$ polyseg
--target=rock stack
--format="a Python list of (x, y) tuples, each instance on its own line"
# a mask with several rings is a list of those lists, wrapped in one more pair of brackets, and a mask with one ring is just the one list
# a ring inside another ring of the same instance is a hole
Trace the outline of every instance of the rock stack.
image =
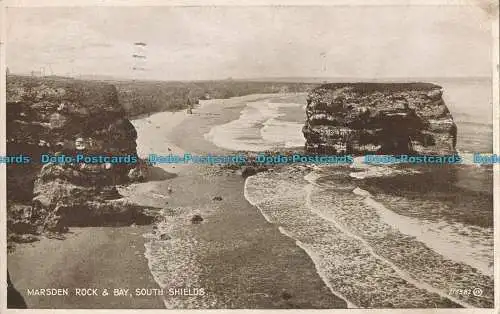
[(369, 153), (400, 154), (406, 153), (415, 155), (432, 154), (446, 155), (455, 153), (457, 129), (452, 117), (442, 98), (443, 91), (441, 87), (433, 84), (425, 83), (341, 83), (322, 85), (314, 89), (308, 94), (306, 111), (307, 119), (303, 131), (306, 141), (306, 150), (311, 153), (324, 154), (351, 154), (356, 155)]

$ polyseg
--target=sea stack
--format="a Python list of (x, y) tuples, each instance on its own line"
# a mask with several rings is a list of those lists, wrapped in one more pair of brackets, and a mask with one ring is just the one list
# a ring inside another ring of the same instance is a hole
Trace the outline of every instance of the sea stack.
[(306, 113), (307, 117), (303, 131), (306, 142), (305, 148), (309, 153), (324, 154), (348, 154), (357, 155), (370, 153), (378, 154), (450, 155), (455, 153), (457, 129), (452, 116), (442, 97), (443, 89), (438, 85), (427, 83), (333, 83), (319, 86), (309, 92), (307, 99)]

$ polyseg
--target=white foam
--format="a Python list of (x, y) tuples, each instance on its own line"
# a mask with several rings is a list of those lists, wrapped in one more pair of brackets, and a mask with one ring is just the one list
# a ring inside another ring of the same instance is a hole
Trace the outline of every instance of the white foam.
[(340, 230), (345, 234), (354, 239), (359, 243), (363, 245), (370, 254), (375, 258), (383, 262), (388, 265), (404, 280), (418, 288), (426, 290), (437, 294), (452, 301), (465, 307), (472, 307), (472, 306), (454, 297), (449, 295), (445, 292), (430, 285), (426, 283), (417, 281), (409, 274), (404, 270), (400, 268), (392, 262), (386, 258), (378, 254), (368, 242), (360, 236), (353, 233), (340, 224), (333, 218), (323, 213), (315, 208), (311, 201), (311, 196), (313, 185), (309, 184), (305, 188), (307, 192), (306, 203), (309, 208), (315, 213), (320, 216), (324, 219), (329, 221), (334, 224), (336, 228)]
[[(321, 257), (318, 256), (312, 248), (300, 241), (296, 240), (296, 245), (301, 248), (310, 256), (313, 261), (315, 265), (316, 271), (322, 280), (327, 286), (334, 295), (340, 298), (346, 302), (347, 308), (358, 308), (360, 307), (351, 302), (344, 296), (339, 292), (335, 290), (328, 280), (326, 274), (319, 266)], [(279, 231), (283, 234), (287, 236), (292, 239), (294, 239), (293, 235), (285, 230), (285, 229), (279, 226)]]
[[(459, 223), (450, 224), (444, 221), (438, 222), (433, 222), (422, 220), (416, 218), (400, 215), (388, 209), (382, 204), (373, 199), (368, 191), (358, 188), (352, 192), (358, 195), (366, 197), (363, 202), (376, 210), (382, 221), (404, 234), (412, 236), (436, 252), (451, 260), (457, 262), (461, 262), (476, 268), (486, 275), (493, 276), (493, 266), (490, 258), (493, 247), (493, 241), (488, 237), (478, 238), (478, 234), (488, 234), (486, 229), (478, 227), (482, 232), (475, 232), (469, 227)], [(474, 237), (467, 236), (467, 234), (474, 235)]]
[(271, 118), (264, 122), (264, 127), (260, 129), (260, 134), (262, 138), (265, 142), (277, 144), (286, 148), (304, 146), (305, 144), (305, 139), (301, 131), (304, 123), (281, 121), (274, 118)]
[[(387, 226), (380, 230), (396, 230), (402, 234), (410, 236), (447, 260), (465, 264), (475, 268), (484, 275), (493, 277), (493, 238), (491, 229), (473, 226), (469, 226), (459, 223), (451, 223), (443, 220), (438, 222), (400, 215), (387, 208), (382, 204), (376, 201), (371, 193), (358, 187), (354, 187), (352, 193), (361, 196), (365, 199), (359, 200), (374, 210), (379, 221), (373, 221)], [(311, 211), (332, 223), (345, 234), (361, 242), (375, 258), (389, 263), (401, 277), (420, 288), (437, 293), (469, 308), (470, 304), (448, 296), (447, 292), (429, 282), (423, 281), (413, 275), (411, 270), (401, 268), (376, 252), (362, 234), (354, 233), (337, 221), (335, 216), (329, 214), (330, 208), (328, 204), (321, 204), (316, 201), (312, 202), (311, 193), (328, 187), (318, 184), (317, 180), (323, 176), (329, 174), (327, 167), (319, 167), (314, 171), (310, 172), (303, 178), (310, 183), (306, 188), (307, 194), (305, 202), (307, 206)], [(293, 191), (281, 190), (270, 193), (265, 187), (269, 184), (269, 180), (261, 182), (255, 178), (256, 182), (251, 183), (252, 188), (260, 190), (258, 194), (246, 189), (246, 199), (252, 199), (254, 205), (264, 205), (269, 207), (271, 203), (276, 205), (276, 210), (285, 210), (287, 204), (282, 204), (282, 198), (296, 198), (288, 193), (293, 192), (294, 196), (301, 187), (300, 185)], [(315, 249), (303, 247), (314, 261)], [(360, 167), (369, 169), (374, 165), (361, 165)], [(268, 214), (272, 215), (273, 211), (266, 210)], [(280, 224), (280, 220), (271, 222)], [(265, 217), (264, 210), (259, 208)], [(307, 220), (307, 216), (300, 218)], [(297, 203), (303, 203), (299, 199)], [(266, 220), (271, 221), (267, 216)]]
[(405, 174), (406, 175), (417, 174), (421, 172), (417, 170), (409, 168), (405, 169), (396, 169), (387, 164), (382, 165), (368, 164), (364, 162), (364, 156), (359, 156), (354, 158), (353, 162), (350, 167), (352, 169), (357, 171), (350, 172), (349, 176), (357, 179), (361, 179), (377, 177), (388, 177)]
[[(148, 262), (148, 266), (154, 279), (162, 289), (188, 287), (190, 286), (195, 287), (200, 287), (200, 276), (203, 266), (196, 260), (196, 253), (200, 248), (197, 241), (192, 237), (186, 228), (189, 224), (189, 217), (201, 210), (206, 214), (210, 212), (207, 207), (202, 209), (185, 207), (179, 208), (177, 214), (172, 216), (164, 212), (164, 217), (163, 221), (156, 223), (157, 231), (144, 234), (143, 237), (148, 240), (144, 243), (145, 251), (144, 255)], [(167, 295), (163, 295), (164, 306), (168, 309), (191, 308), (208, 308), (217, 303), (214, 295), (209, 294), (202, 298), (181, 298)], [(161, 234), (165, 234), (171, 237), (167, 240), (161, 240)]]
[[(332, 293), (346, 302), (348, 308), (358, 308), (360, 307), (351, 302), (339, 292), (335, 290), (329, 282), (324, 272), (318, 265), (321, 258), (310, 248), (305, 244), (296, 239), (291, 233), (280, 226), (278, 229), (281, 233), (290, 238), (295, 240), (297, 246), (301, 248), (310, 256), (312, 260), (315, 265), (316, 271), (322, 280), (327, 286)], [(277, 223), (271, 219), (259, 205), (262, 200), (261, 194), (257, 193), (253, 194), (249, 192), (249, 186), (254, 185), (258, 185), (259, 178), (259, 174), (249, 177), (245, 180), (244, 195), (248, 202), (259, 209), (260, 212), (267, 222), (272, 223)]]
[(259, 203), (257, 199), (258, 199), (258, 194), (252, 195), (249, 191), (249, 190), (248, 186), (252, 183), (253, 180), (257, 180), (256, 175), (248, 177), (245, 181), (244, 188), (244, 196), (247, 201), (253, 206), (257, 207), (260, 211), (265, 220), (270, 223), (274, 223), (273, 222), (269, 216), (265, 214), (262, 210), (258, 205)]
[[(417, 174), (422, 172), (415, 169), (408, 168), (403, 170), (401, 169), (396, 169), (387, 164), (382, 165), (370, 164), (364, 163), (364, 156), (354, 157), (353, 163), (350, 166), (354, 171), (349, 174), (352, 178), (361, 179), (379, 177), (388, 177), (405, 174)], [(474, 154), (467, 152), (458, 152), (462, 160), (460, 164), (467, 165), (473, 165), (478, 167), (482, 165), (474, 162)]]
[[(472, 307), (468, 304), (451, 296), (445, 291), (436, 288), (427, 283), (418, 280), (386, 258), (377, 253), (371, 245), (364, 239), (360, 236), (353, 233), (340, 224), (334, 219), (316, 208), (311, 202), (311, 191), (316, 188), (317, 184), (307, 184), (290, 189), (285, 183), (284, 186), (269, 184), (269, 179), (266, 179), (266, 174), (262, 173), (248, 178), (245, 187), (245, 196), (252, 204), (257, 206), (267, 221), (280, 225), (285, 223), (285, 225), (290, 224), (289, 220), (301, 219), (305, 221), (309, 218), (302, 213), (297, 213), (297, 217), (293, 216), (293, 211), (289, 212), (286, 201), (298, 199), (294, 203), (300, 204), (304, 203), (305, 208), (321, 218), (331, 224), (345, 236), (353, 240), (367, 251), (372, 257), (393, 270), (399, 278), (403, 279), (410, 284), (418, 288), (434, 293), (466, 307)], [(319, 266), (323, 258), (316, 255), (315, 248), (309, 247), (303, 243), (297, 242), (297, 244), (305, 250), (311, 258), (318, 269), (318, 273), (334, 294), (344, 299), (348, 302), (350, 307), (358, 307), (334, 290), (332, 288)], [(281, 226), (280, 231), (297, 241), (299, 239)], [(306, 179), (314, 181), (319, 176), (316, 174), (307, 174)], [(282, 216), (284, 220), (277, 221), (266, 214)], [(283, 211), (287, 211), (287, 215), (283, 215)], [(272, 194), (268, 189), (274, 189)], [(262, 204), (266, 210), (261, 208)], [(270, 204), (274, 204), (271, 209)]]
[(213, 126), (208, 133), (204, 134), (205, 139), (210, 141), (217, 146), (225, 149), (232, 150), (260, 151), (278, 148), (286, 148), (302, 146), (306, 143), (302, 133), (303, 122), (297, 122), (281, 121), (275, 118), (285, 115), (280, 112), (280, 108), (289, 108), (302, 106), (302, 104), (290, 103), (273, 103), (265, 101), (255, 101), (247, 103), (246, 107), (241, 112), (239, 118), (225, 124)]

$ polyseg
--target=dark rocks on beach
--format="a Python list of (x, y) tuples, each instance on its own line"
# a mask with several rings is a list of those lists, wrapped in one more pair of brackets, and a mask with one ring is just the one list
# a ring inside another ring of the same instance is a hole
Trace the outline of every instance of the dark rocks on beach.
[(16, 233), (21, 234), (27, 234), (36, 232), (36, 230), (34, 226), (29, 222), (31, 221), (19, 221), (13, 222), (9, 221), (8, 224), (8, 229), (9, 229)]
[(242, 176), (245, 178), (256, 174), (257, 172), (256, 168), (249, 166), (242, 168)]
[(57, 233), (63, 233), (68, 232), (69, 229), (62, 217), (58, 215), (54, 214), (49, 214), (48, 216), (43, 223), (44, 225), (44, 230), (47, 231)]
[[(161, 215), (156, 215), (153, 222), (156, 223), (162, 223), (160, 222), (164, 221), (164, 217)], [(153, 226), (153, 229), (157, 229), (157, 226)]]
[(222, 197), (220, 196), (215, 196), (215, 198), (214, 196), (212, 200), (217, 201), (222, 201)]
[(442, 98), (443, 89), (435, 84), (421, 83), (340, 83), (322, 85), (314, 89), (308, 94), (306, 111), (307, 119), (303, 131), (306, 141), (306, 151), (315, 153), (336, 154), (356, 154), (375, 153), (396, 154), (400, 153), (429, 154), (438, 154), (443, 155), (455, 153), (457, 129), (452, 117)]
[(269, 170), (269, 168), (265, 166), (260, 166), (258, 167), (257, 168), (257, 172), (264, 172)]
[(282, 291), (281, 297), (282, 299), (287, 300), (291, 299), (292, 297), (292, 296), (289, 292), (285, 291), (283, 293)]
[(200, 214), (195, 214), (191, 219), (191, 223), (194, 224), (198, 224), (202, 222), (203, 220), (203, 219)]
[(149, 174), (148, 170), (149, 168), (147, 164), (143, 159), (139, 160), (135, 167), (129, 170), (127, 175), (129, 180), (129, 182), (144, 182), (148, 180)]
[(223, 166), (224, 169), (234, 170), (238, 170), (242, 167), (240, 165), (236, 164), (228, 164)]
[[(76, 176), (70, 177), (63, 176), (70, 170), (58, 169), (56, 172), (53, 168), (63, 167), (63, 165), (47, 164), (42, 169), (35, 182), (33, 194), (32, 207), (30, 214), (30, 223), (52, 232), (66, 232), (69, 226), (100, 226), (115, 225), (146, 224), (151, 222), (154, 217), (145, 208), (115, 199), (121, 196), (113, 186), (105, 186), (101, 188), (82, 184), (79, 180), (74, 180)], [(60, 174), (54, 176), (54, 173)]]
[(12, 234), (10, 235), (9, 236), (9, 241), (20, 243), (30, 243), (38, 241), (38, 239), (37, 237), (30, 234)]
[(8, 231), (19, 234), (23, 234), (36, 233), (36, 226), (33, 225), (31, 217), (32, 217), (32, 207), (28, 205), (16, 204), (10, 204), (7, 207), (7, 227)]
[[(264, 172), (269, 170), (269, 167), (264, 165), (253, 165), (249, 166), (243, 166), (241, 172), (242, 177), (246, 178), (247, 177), (254, 175), (260, 172)], [(253, 162), (254, 164), (256, 163), (254, 162)]]
[(122, 198), (122, 194), (121, 196), (115, 186), (107, 186), (103, 188), (101, 192), (101, 196), (106, 200), (109, 200), (118, 199)]

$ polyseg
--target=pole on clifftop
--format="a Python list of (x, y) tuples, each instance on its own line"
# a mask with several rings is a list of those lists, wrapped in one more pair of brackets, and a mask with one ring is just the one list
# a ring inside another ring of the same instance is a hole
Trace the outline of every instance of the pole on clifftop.
[[(135, 71), (145, 71), (145, 61), (147, 60), (145, 48), (147, 47), (147, 44), (143, 42), (135, 42), (133, 45), (133, 50), (132, 56), (134, 61), (133, 62), (132, 70), (136, 73)], [(136, 78), (134, 74), (134, 81), (135, 79)]]

